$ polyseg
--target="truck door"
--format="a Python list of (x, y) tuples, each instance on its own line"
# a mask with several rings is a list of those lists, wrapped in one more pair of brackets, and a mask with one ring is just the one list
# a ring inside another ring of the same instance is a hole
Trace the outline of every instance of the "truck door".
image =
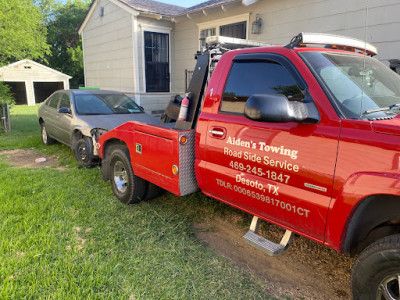
[(283, 123), (268, 123), (249, 120), (243, 114), (246, 101), (252, 94), (285, 94), (290, 101), (302, 101), (306, 97), (312, 97), (308, 86), (291, 62), (283, 56), (263, 53), (262, 55), (256, 53), (256, 60), (250, 53), (244, 59), (234, 59), (224, 86), (219, 110), (216, 114), (202, 114), (202, 120), (207, 119), (206, 156), (206, 186), (202, 189), (206, 194), (268, 220), (319, 241), (323, 240), (328, 207), (330, 202), (340, 127), (339, 120), (329, 120), (323, 115), (318, 124), (306, 124), (293, 122)]

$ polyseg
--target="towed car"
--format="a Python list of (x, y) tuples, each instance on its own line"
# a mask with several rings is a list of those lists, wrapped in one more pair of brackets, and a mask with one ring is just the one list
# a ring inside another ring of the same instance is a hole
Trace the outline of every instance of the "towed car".
[(102, 134), (128, 121), (136, 121), (157, 124), (159, 123), (159, 119), (148, 114), (130, 98), (126, 95), (122, 93), (114, 91), (98, 90), (59, 90), (50, 95), (40, 106), (38, 112), (38, 120), (41, 127), (41, 136), (43, 144), (48, 145), (52, 144), (57, 141), (67, 145), (72, 149), (78, 161), (85, 164), (90, 163), (98, 159), (96, 147), (95, 147), (98, 137)]

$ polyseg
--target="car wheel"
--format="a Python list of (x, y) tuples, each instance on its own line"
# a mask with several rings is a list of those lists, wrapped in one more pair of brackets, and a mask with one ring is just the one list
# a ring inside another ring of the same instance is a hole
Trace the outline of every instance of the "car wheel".
[(93, 162), (94, 158), (93, 151), (93, 145), (91, 140), (87, 137), (82, 138), (77, 141), (74, 152), (77, 160), (81, 163), (86, 164)]
[(45, 124), (43, 121), (40, 125), (41, 125), (41, 135), (42, 143), (45, 145), (50, 145), (55, 143), (56, 141), (48, 135)]
[(361, 252), (352, 269), (351, 279), (353, 299), (357, 300), (366, 299), (400, 299), (400, 235), (398, 234), (380, 239)]
[(111, 152), (110, 161), (110, 168), (109, 173), (110, 175), (111, 187), (116, 197), (122, 202), (126, 204), (136, 203), (144, 199), (146, 188), (146, 181), (139, 177), (134, 174), (129, 157), (128, 151), (125, 149), (115, 149)]

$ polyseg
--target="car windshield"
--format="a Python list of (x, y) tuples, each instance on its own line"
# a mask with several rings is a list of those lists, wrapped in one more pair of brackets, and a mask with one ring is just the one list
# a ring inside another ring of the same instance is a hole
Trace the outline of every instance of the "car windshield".
[(123, 94), (79, 94), (75, 96), (75, 106), (77, 114), (86, 115), (95, 115), (118, 114), (122, 114), (141, 113), (142, 111), (140, 107), (130, 98)]
[(313, 71), (320, 83), (328, 89), (338, 107), (345, 117), (351, 119), (355, 119), (359, 118), (364, 119), (387, 117), (393, 117), (399, 113), (400, 99), (400, 76), (375, 59), (367, 56), (353, 55), (337, 53), (317, 52), (303, 52), (299, 55), (306, 61)]

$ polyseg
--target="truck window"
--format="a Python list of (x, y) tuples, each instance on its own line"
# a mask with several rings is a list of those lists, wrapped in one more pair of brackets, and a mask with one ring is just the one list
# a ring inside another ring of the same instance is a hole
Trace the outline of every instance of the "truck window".
[(284, 94), (291, 101), (301, 101), (304, 97), (302, 92), (289, 72), (285, 67), (275, 62), (270, 61), (254, 62), (244, 61), (246, 62), (234, 62), (231, 68), (224, 91), (220, 112), (224, 113), (239, 114), (243, 114), (246, 101), (252, 94)]
[[(331, 101), (339, 107), (345, 118), (352, 119), (366, 118), (393, 117), (399, 113), (400, 101), (400, 77), (386, 66), (378, 61), (370, 57), (350, 54), (315, 52), (301, 53), (302, 58), (310, 65), (317, 78), (329, 91)], [(387, 107), (392, 109), (383, 109)]]

